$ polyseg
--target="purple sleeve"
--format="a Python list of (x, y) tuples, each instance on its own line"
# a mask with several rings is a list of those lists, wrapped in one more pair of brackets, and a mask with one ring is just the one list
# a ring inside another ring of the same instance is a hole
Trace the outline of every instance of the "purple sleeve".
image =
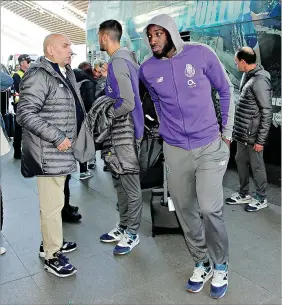
[(234, 118), (235, 106), (233, 98), (233, 86), (226, 72), (224, 67), (217, 56), (213, 49), (206, 45), (200, 46), (204, 56), (206, 63), (206, 75), (209, 79), (212, 85), (218, 92), (220, 99), (220, 105), (222, 117), (223, 136), (232, 137), (233, 128), (234, 122)]
[(151, 86), (146, 79), (145, 75), (144, 74), (144, 67), (142, 64), (139, 71), (139, 76), (142, 82), (143, 82), (147, 89), (151, 97), (151, 98), (154, 103), (157, 114), (159, 118), (159, 122), (160, 122), (161, 116), (161, 111), (160, 104), (158, 96), (155, 91)]

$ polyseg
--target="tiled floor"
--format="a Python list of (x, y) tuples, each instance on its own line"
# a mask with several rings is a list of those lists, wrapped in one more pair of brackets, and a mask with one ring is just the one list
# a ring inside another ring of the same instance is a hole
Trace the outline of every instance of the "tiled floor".
[[(79, 207), (84, 220), (79, 224), (64, 224), (65, 239), (77, 241), (79, 248), (68, 256), (79, 271), (72, 278), (60, 279), (43, 271), (43, 263), (38, 256), (38, 249), (41, 238), (39, 228), (39, 213), (36, 184), (35, 179), (24, 179), (20, 173), (20, 161), (14, 161), (10, 154), (2, 159), (2, 185), (5, 202), (4, 228), (0, 240), (0, 245), (7, 247), (7, 254), (0, 256), (0, 304), (207, 304), (281, 304), (281, 227), (281, 189), (273, 184), (269, 188), (270, 207), (257, 213), (245, 213), (242, 206), (225, 206), (224, 211), (230, 242), (230, 287), (225, 299), (215, 301), (208, 297), (209, 289), (207, 285), (198, 295), (191, 295), (185, 292), (185, 284), (193, 269), (193, 261), (181, 236), (177, 235), (151, 237), (151, 220), (149, 206), (149, 191), (144, 191), (144, 201), (143, 218), (140, 231), (141, 243), (130, 255), (122, 257), (112, 257), (112, 245), (99, 243), (99, 235), (114, 227), (118, 217), (115, 207), (116, 197), (109, 173), (104, 173), (102, 169), (103, 165), (101, 161), (93, 172), (94, 177), (82, 183), (78, 180), (79, 174), (75, 173), (71, 182), (71, 202)], [(228, 170), (224, 180), (224, 192), (227, 197), (237, 188), (237, 174), (232, 170)]]

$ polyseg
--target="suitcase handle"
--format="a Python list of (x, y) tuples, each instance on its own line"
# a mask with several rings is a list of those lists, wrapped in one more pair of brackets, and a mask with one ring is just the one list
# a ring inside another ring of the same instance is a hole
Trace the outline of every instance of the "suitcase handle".
[(163, 165), (163, 176), (164, 180), (163, 189), (163, 195), (164, 193), (163, 202), (166, 207), (168, 204), (168, 189), (167, 174), (167, 170), (166, 165), (164, 160)]

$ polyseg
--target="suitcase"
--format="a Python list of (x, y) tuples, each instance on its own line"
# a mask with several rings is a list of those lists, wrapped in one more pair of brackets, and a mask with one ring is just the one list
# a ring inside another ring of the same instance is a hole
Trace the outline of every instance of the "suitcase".
[(151, 211), (152, 227), (152, 237), (155, 237), (155, 235), (164, 234), (183, 234), (183, 232), (178, 219), (175, 211), (169, 211), (168, 204), (168, 197), (167, 178), (167, 174), (165, 166), (165, 163), (163, 163), (163, 188), (153, 188), (152, 190), (150, 206)]
[(14, 137), (15, 131), (15, 115), (12, 113), (7, 112), (4, 116), (4, 121), (5, 127), (8, 137)]

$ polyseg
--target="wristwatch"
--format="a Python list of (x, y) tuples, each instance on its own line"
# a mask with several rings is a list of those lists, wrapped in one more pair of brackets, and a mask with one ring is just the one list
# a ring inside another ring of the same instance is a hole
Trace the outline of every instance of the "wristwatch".
[(224, 138), (229, 141), (231, 142), (229, 143), (231, 143), (233, 139), (231, 138), (233, 137), (221, 136)]

